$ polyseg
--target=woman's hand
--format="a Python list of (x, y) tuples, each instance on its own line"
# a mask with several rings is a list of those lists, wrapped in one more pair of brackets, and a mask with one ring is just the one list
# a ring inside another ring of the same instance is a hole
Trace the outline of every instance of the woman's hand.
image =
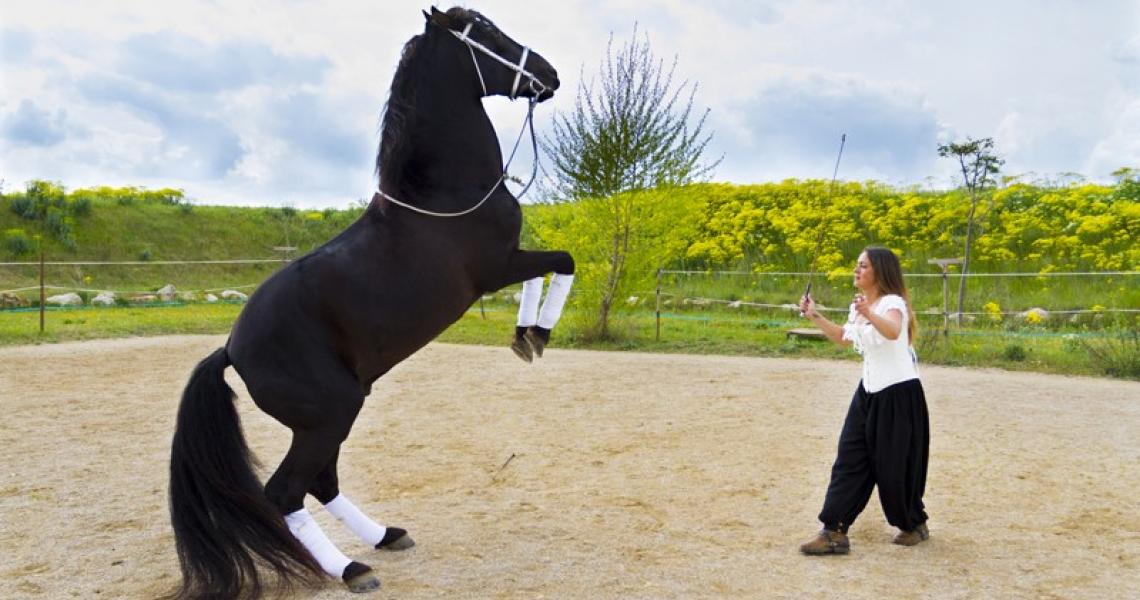
[(853, 305), (857, 313), (865, 319), (869, 321), (871, 316), (871, 305), (863, 294), (855, 294), (853, 301)]
[(810, 319), (817, 314), (816, 310), (816, 306), (814, 301), (809, 294), (805, 294), (801, 299), (800, 306), (800, 314)]

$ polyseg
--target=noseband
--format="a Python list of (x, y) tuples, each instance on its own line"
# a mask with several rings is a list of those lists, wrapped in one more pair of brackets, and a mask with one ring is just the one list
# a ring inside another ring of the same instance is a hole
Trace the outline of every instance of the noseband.
[(462, 211), (444, 213), (427, 210), (401, 201), (380, 189), (377, 193), (388, 201), (418, 213), (435, 217), (458, 217), (473, 212), (486, 202), (508, 176), (508, 170), (520, 143), (524, 132), (529, 128), (533, 151), (532, 173), (530, 180), (516, 197), (521, 198), (529, 189), (536, 177), (538, 164), (537, 142), (533, 126), (533, 111), (540, 95), (549, 89), (536, 76), (525, 69), (525, 63), (530, 52), (529, 47), (524, 46), (518, 65), (509, 61), (468, 36), (473, 24), (469, 22), (461, 33), (448, 28), (448, 31), (468, 47), (484, 96), (488, 95), (487, 88), (473, 50), (477, 50), (516, 73), (509, 97), (512, 100), (516, 99), (521, 79), (525, 76), (528, 81), (528, 86), (534, 95), (528, 100), (528, 111), (518, 137), (499, 178), (483, 198), (473, 206)]

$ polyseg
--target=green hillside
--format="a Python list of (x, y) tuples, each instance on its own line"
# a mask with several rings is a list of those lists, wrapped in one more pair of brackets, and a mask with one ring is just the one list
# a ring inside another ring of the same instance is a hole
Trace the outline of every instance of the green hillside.
[[(294, 256), (312, 249), (337, 234), (361, 214), (360, 207), (320, 211), (299, 211), (287, 208), (200, 206), (187, 204), (179, 191), (100, 188), (96, 190), (79, 190), (67, 194), (61, 207), (68, 233), (65, 239), (43, 225), (46, 261), (66, 262), (87, 261), (132, 261), (143, 262), (248, 259), (281, 259), (288, 253), (274, 248), (295, 247)], [(48, 267), (46, 277), (50, 284), (98, 289), (149, 290), (172, 282), (181, 289), (239, 285), (258, 282), (278, 265), (141, 265), (65, 266)], [(23, 217), (12, 208), (24, 195), (10, 194), (0, 197), (0, 231), (3, 235), (0, 261), (13, 262), (38, 260), (34, 236), (41, 232), (41, 222)], [(34, 284), (39, 275), (35, 267), (0, 266), (0, 289), (13, 289)]]
[[(927, 258), (960, 256), (967, 201), (960, 192), (895, 188), (874, 182), (843, 182), (825, 207), (826, 181), (790, 181), (759, 185), (700, 184), (641, 193), (634, 202), (644, 216), (638, 235), (647, 242), (630, 257), (624, 283), (626, 295), (645, 295), (657, 268), (762, 273), (808, 270), (820, 227), (827, 228), (818, 263), (835, 295), (848, 294), (847, 272), (861, 248), (873, 242), (896, 249), (908, 274), (933, 274)], [(285, 258), (282, 247), (294, 247), (293, 257), (322, 244), (359, 217), (362, 206), (317, 210), (190, 205), (178, 189), (101, 188), (66, 191), (50, 182), (32, 182), (27, 191), (0, 195), (0, 261), (30, 261), (36, 259), (36, 234), (43, 230), (48, 261), (137, 261), (143, 264), (50, 266), (45, 275), (48, 285), (88, 290), (151, 291), (169, 283), (181, 290), (252, 287), (280, 264), (228, 265), (158, 265), (163, 261)], [(986, 273), (1076, 271), (1135, 271), (1140, 265), (1140, 171), (1126, 170), (1117, 185), (1083, 184), (1054, 186), (1013, 183), (991, 193), (980, 208), (973, 272)], [(1083, 278), (1079, 280), (993, 279), (974, 282), (968, 310), (979, 311), (989, 304), (1016, 311), (1039, 305), (1048, 308), (1135, 308), (1140, 302), (1135, 276)], [(609, 243), (597, 227), (600, 199), (566, 204), (525, 206), (523, 247), (568, 249), (577, 256), (582, 277), (576, 288), (581, 296), (599, 282)], [(684, 294), (745, 301), (788, 302), (803, 283), (795, 279), (776, 287), (755, 281), (720, 283), (685, 278), (676, 282)], [(33, 266), (0, 266), (0, 292), (36, 285), (39, 271)], [(941, 304), (940, 282), (915, 278), (924, 308)]]

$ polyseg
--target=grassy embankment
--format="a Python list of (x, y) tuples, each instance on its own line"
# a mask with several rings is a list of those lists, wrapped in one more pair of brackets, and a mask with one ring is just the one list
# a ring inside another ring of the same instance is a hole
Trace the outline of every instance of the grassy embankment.
[[(88, 214), (76, 219), (74, 251), (49, 238), (45, 244), (49, 261), (110, 260), (141, 261), (138, 265), (48, 267), (47, 284), (82, 290), (87, 297), (102, 289), (124, 292), (152, 291), (170, 282), (182, 290), (241, 288), (247, 292), (281, 263), (250, 265), (155, 265), (157, 261), (281, 257), (275, 247), (296, 246), (303, 253), (331, 237), (356, 218), (358, 210), (284, 211), (277, 209), (97, 202)], [(587, 314), (573, 305), (556, 334), (555, 346), (661, 352), (853, 358), (849, 352), (819, 342), (785, 339), (787, 328), (806, 325), (790, 312), (667, 305), (660, 342), (656, 340), (652, 310), (643, 304), (618, 314), (613, 340), (595, 340), (586, 334)], [(1101, 374), (1104, 367), (1091, 357), (1084, 344), (1099, 343), (1095, 338), (1134, 329), (1135, 324), (1091, 315), (1078, 323), (1056, 320), (1033, 327), (1010, 319), (979, 321), (946, 339), (935, 334), (941, 323), (938, 317), (925, 317), (919, 352), (925, 362), (1076, 374)], [(188, 303), (172, 305), (49, 310), (45, 334), (38, 333), (38, 313), (30, 310), (0, 311), (0, 345), (142, 335), (227, 332), (241, 305)], [(1137, 294), (1133, 280), (1099, 281), (1093, 293), (1088, 281), (1057, 279), (971, 281), (971, 293), (1007, 307), (1024, 308), (1035, 305), (1087, 307), (1097, 304), (1088, 294), (1123, 293), (1127, 298)], [(679, 276), (666, 279), (666, 292), (674, 297), (704, 296), (726, 300), (779, 303), (791, 301), (803, 282)], [(485, 319), (476, 307), (440, 337), (446, 341), (505, 346), (513, 324), (514, 306), (501, 295), (488, 303)], [(0, 266), (0, 290), (35, 286), (39, 276), (33, 266)], [(911, 280), (917, 310), (941, 305), (941, 280)], [(842, 278), (817, 284), (821, 296), (840, 306), (849, 290)], [(0, 202), (0, 231), (31, 227)], [(33, 256), (0, 253), (3, 260), (32, 260)]]

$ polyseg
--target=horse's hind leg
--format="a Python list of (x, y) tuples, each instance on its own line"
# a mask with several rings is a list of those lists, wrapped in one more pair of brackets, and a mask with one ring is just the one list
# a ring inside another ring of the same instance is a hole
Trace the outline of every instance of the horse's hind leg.
[(303, 497), (326, 465), (335, 460), (341, 443), (346, 436), (352, 420), (340, 427), (324, 427), (313, 430), (295, 430), (290, 448), (278, 469), (270, 478), (265, 487), (266, 495), (282, 512), (290, 530), (314, 557), (325, 572), (344, 581), (351, 591), (362, 592), (378, 589), (381, 585), (369, 566), (349, 559), (330, 540), (303, 505)]
[(360, 538), (377, 549), (394, 550), (403, 550), (414, 546), (414, 542), (404, 529), (397, 527), (380, 525), (366, 515), (339, 490), (337, 468), (338, 450), (331, 460), (318, 474), (309, 491), (336, 518), (343, 523)]

